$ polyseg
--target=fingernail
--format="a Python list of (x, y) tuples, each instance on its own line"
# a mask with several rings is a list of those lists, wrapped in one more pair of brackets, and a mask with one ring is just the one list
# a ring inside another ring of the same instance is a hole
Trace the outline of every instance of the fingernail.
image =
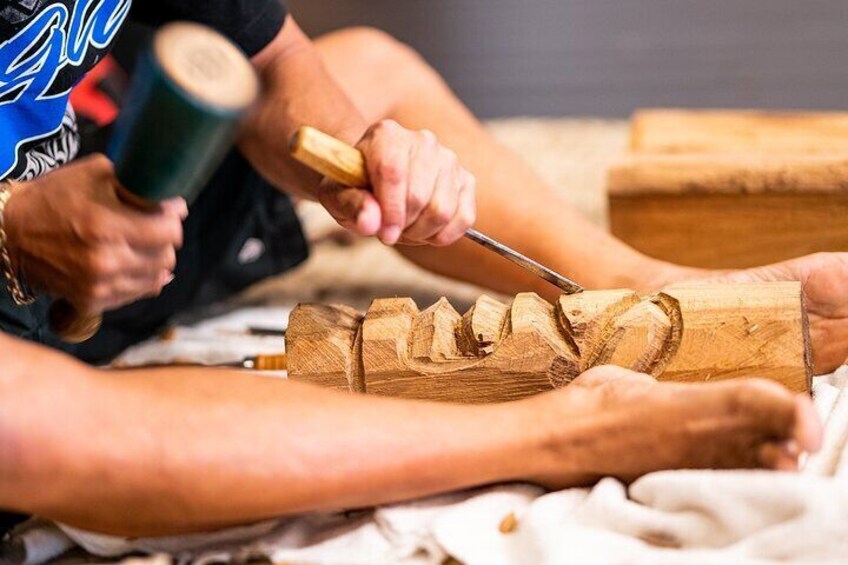
[(175, 279), (175, 274), (173, 273), (166, 273), (164, 277), (162, 286), (164, 287), (167, 286), (172, 283)]
[(382, 233), (381, 239), (385, 244), (389, 245), (393, 245), (397, 243), (400, 238), (402, 232), (400, 228), (396, 226), (391, 226), (384, 229)]

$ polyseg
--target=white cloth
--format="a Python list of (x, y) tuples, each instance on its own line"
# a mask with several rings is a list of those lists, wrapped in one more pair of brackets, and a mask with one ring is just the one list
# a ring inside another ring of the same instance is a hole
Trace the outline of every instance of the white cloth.
[[(167, 552), (182, 560), (204, 562), (264, 556), (275, 562), (332, 565), (348, 565), (392, 563), (440, 564), (449, 555), (468, 565), (690, 563), (756, 563), (760, 562), (843, 563), (848, 559), (848, 486), (837, 478), (764, 472), (675, 471), (650, 474), (628, 488), (613, 479), (605, 479), (592, 489), (573, 489), (546, 495), (532, 486), (508, 486), (380, 509), (358, 517), (313, 516), (281, 522), (263, 535), (250, 531), (229, 532), (230, 539), (222, 542), (221, 535), (130, 541), (67, 530), (71, 537), (95, 554), (114, 556), (131, 549), (154, 553)], [(513, 533), (502, 534), (498, 525), (510, 514), (516, 515), (518, 525)]]
[[(687, 471), (661, 472), (644, 477), (628, 488), (610, 478), (589, 489), (572, 489), (549, 495), (532, 486), (514, 485), (458, 493), (348, 516), (327, 514), (313, 515), (210, 534), (170, 538), (132, 540), (103, 536), (63, 527), (67, 536), (95, 555), (112, 558), (135, 550), (155, 555), (167, 552), (183, 562), (208, 563), (262, 556), (278, 563), (348, 565), (392, 563), (441, 564), (449, 555), (468, 565), (571, 563), (601, 564), (680, 563), (766, 563), (785, 560), (806, 563), (848, 563), (848, 392), (848, 368), (815, 381), (816, 408), (827, 423), (823, 450), (810, 460), (803, 475), (745, 471), (733, 472)], [(129, 351), (123, 360), (138, 363), (170, 356), (191, 357), (198, 361), (219, 361), (223, 355), (233, 359), (261, 350), (272, 352), (280, 340), (232, 337), (247, 324), (284, 319), (281, 312), (255, 311), (246, 315), (243, 310), (177, 333), (173, 341), (149, 343)], [(502, 534), (498, 526), (507, 515), (514, 514), (519, 524), (513, 533)]]

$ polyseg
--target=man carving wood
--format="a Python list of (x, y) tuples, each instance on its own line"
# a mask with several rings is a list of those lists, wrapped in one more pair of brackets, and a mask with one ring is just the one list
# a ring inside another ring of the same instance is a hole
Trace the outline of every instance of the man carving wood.
[[(138, 536), (213, 530), (290, 514), (381, 504), (497, 482), (530, 481), (552, 488), (587, 484), (609, 475), (629, 480), (655, 470), (685, 468), (797, 468), (800, 453), (818, 449), (822, 434), (809, 398), (763, 380), (735, 380), (712, 385), (661, 383), (649, 375), (606, 366), (591, 368), (563, 389), (508, 402), (472, 406), (343, 393), (236, 372), (185, 368), (105, 372), (23, 339), (60, 347), (43, 320), (51, 297), (65, 298), (83, 311), (120, 308), (106, 316), (103, 330), (90, 344), (68, 352), (90, 361), (104, 361), (153, 332), (173, 315), (201, 298), (212, 275), (226, 266), (224, 250), (237, 252), (252, 227), (262, 226), (297, 251), (272, 266), (292, 265), (303, 259), (302, 238), (290, 214), (271, 226), (259, 222), (278, 191), (320, 201), (343, 226), (387, 243), (425, 244), (398, 248), (406, 257), (434, 271), (510, 294), (532, 291), (553, 300), (555, 290), (488, 252), (458, 239), (471, 225), (592, 289), (629, 288), (647, 294), (689, 279), (738, 282), (798, 281), (806, 293), (815, 371), (831, 371), (848, 356), (848, 254), (819, 255), (748, 271), (721, 273), (683, 268), (640, 255), (581, 217), (527, 166), (497, 143), (415, 52), (376, 30), (348, 30), (311, 42), (277, 0), (41, 0), (0, 11), (0, 115), (0, 178), (19, 181), (14, 190), (4, 185), (2, 224), (9, 284), (28, 282), (37, 302), (18, 307), (9, 293), (0, 292), (0, 327), (19, 338), (0, 334), (0, 508), (101, 532)], [(245, 125), (236, 152), (189, 211), (184, 201), (170, 201), (149, 214), (128, 208), (115, 195), (118, 184), (111, 163), (101, 155), (71, 162), (78, 148), (74, 115), (66, 106), (71, 87), (106, 53), (123, 22), (131, 16), (152, 25), (183, 18), (212, 25), (240, 44), (263, 79), (265, 98)], [(498, 334), (505, 307), (483, 303), (469, 315), (468, 329), (454, 341), (442, 330), (457, 319), (443, 304), (415, 320), (400, 318), (414, 336), (410, 366), (464, 363), (453, 349), (495, 359), (510, 346)], [(289, 158), (287, 140), (306, 123), (357, 146), (367, 157), (372, 187), (342, 187), (306, 170)], [(628, 326), (627, 311), (595, 329), (564, 309), (574, 343), (557, 337), (553, 320), (538, 327), (530, 312), (542, 303), (524, 298), (510, 309), (511, 331), (530, 335), (568, 361), (567, 379), (590, 363), (617, 360), (599, 338), (580, 341), (582, 336)], [(648, 371), (682, 362), (685, 342), (674, 356), (676, 307), (659, 294), (656, 300), (634, 305), (653, 321), (646, 332), (670, 332), (636, 364)], [(397, 358), (397, 331), (389, 313), (362, 330), (361, 347), (388, 364)], [(328, 309), (327, 355), (344, 354), (338, 340), (359, 322), (354, 312)], [(378, 386), (350, 355), (336, 371), (365, 389)]]

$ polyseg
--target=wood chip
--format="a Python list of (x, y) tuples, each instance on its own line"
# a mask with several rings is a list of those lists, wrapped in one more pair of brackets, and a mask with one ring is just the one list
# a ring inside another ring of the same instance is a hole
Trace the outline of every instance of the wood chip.
[(499, 526), (499, 531), (503, 534), (509, 534), (513, 533), (517, 530), (518, 526), (518, 520), (515, 514), (511, 512), (502, 520)]

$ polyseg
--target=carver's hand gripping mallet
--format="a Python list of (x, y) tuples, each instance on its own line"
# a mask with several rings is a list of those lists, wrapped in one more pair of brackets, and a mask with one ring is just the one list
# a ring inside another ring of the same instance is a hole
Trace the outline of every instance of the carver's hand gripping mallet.
[[(245, 112), (255, 103), (260, 91), (258, 78), (246, 55), (226, 38), (210, 28), (198, 24), (181, 22), (167, 25), (157, 33), (148, 49), (141, 54), (125, 108), (118, 120), (107, 154), (115, 165), (116, 175), (123, 187), (118, 196), (127, 203), (149, 210), (162, 200), (182, 196), (190, 203), (233, 146), (237, 128)], [(102, 320), (101, 314), (80, 312), (66, 300), (58, 300), (51, 306), (50, 323), (52, 331), (67, 342), (78, 343), (88, 340), (99, 330)]]

